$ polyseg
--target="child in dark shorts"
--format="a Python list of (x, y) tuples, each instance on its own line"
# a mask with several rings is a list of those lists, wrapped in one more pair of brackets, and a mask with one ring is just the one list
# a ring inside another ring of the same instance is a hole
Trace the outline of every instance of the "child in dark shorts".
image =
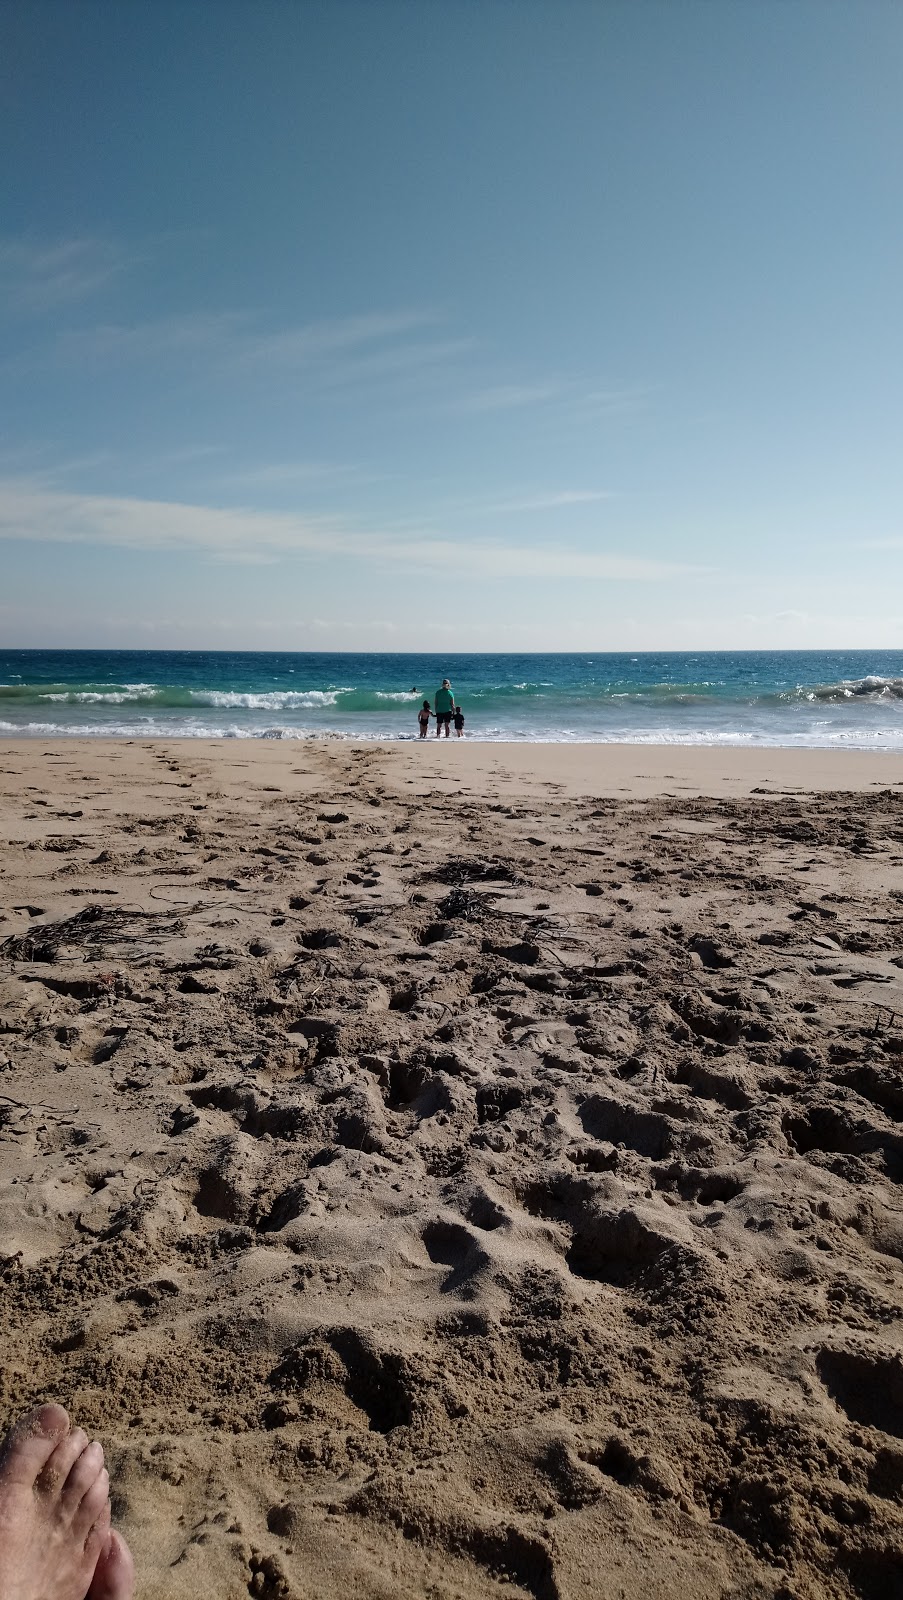
[(433, 714), (430, 709), (430, 701), (424, 700), (423, 705), (418, 714), (418, 719), (420, 731), (420, 736), (423, 740), (427, 737), (430, 718)]
[(462, 737), (464, 728), (464, 714), (460, 706), (456, 704), (453, 716), (453, 720), (457, 737)]

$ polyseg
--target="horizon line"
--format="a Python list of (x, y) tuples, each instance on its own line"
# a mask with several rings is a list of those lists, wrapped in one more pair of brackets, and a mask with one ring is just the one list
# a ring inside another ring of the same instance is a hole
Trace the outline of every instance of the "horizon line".
[(425, 656), (449, 657), (474, 656), (625, 656), (630, 657), (664, 655), (676, 656), (711, 655), (735, 656), (752, 655), (791, 655), (858, 654), (903, 652), (903, 644), (859, 646), (781, 646), (728, 649), (724, 647), (711, 648), (704, 646), (673, 648), (634, 647), (615, 649), (600, 647), (572, 647), (566, 650), (538, 649), (469, 650), (465, 649), (415, 649), (395, 650), (377, 649), (271, 648), (233, 649), (178, 646), (157, 647), (58, 645), (7, 646), (0, 642), (0, 654), (54, 652), (58, 653), (152, 655), (177, 654), (234, 655)]

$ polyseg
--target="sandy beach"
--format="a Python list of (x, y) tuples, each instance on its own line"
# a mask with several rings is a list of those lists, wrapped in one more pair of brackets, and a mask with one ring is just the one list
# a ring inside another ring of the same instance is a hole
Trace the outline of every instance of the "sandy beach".
[(41, 1398), (59, 1399), (106, 1444), (115, 1486), (114, 1511), (136, 1554), (141, 1600), (340, 1600), (883, 1600), (899, 1591), (903, 1527), (903, 762), (879, 753), (630, 746), (183, 739), (165, 743), (17, 740), (0, 745), (0, 1180), (3, 1419)]

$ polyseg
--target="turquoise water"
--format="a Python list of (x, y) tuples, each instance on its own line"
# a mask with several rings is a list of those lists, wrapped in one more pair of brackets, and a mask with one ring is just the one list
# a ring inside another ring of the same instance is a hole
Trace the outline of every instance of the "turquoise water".
[(488, 740), (594, 741), (903, 749), (903, 651), (590, 654), (383, 654), (0, 650), (0, 736), (245, 737), (299, 738), (317, 736), (400, 739), (417, 737), (416, 711), (447, 675), (465, 712), (467, 737)]

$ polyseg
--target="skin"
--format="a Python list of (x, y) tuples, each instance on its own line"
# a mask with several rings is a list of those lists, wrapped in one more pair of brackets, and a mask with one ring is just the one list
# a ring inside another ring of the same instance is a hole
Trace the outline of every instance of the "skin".
[(89, 1440), (80, 1428), (71, 1428), (67, 1412), (57, 1405), (44, 1405), (18, 1420), (0, 1451), (0, 1592), (5, 1600), (132, 1600), (134, 1589), (133, 1561), (124, 1540), (110, 1528), (109, 1480), (100, 1444)]

